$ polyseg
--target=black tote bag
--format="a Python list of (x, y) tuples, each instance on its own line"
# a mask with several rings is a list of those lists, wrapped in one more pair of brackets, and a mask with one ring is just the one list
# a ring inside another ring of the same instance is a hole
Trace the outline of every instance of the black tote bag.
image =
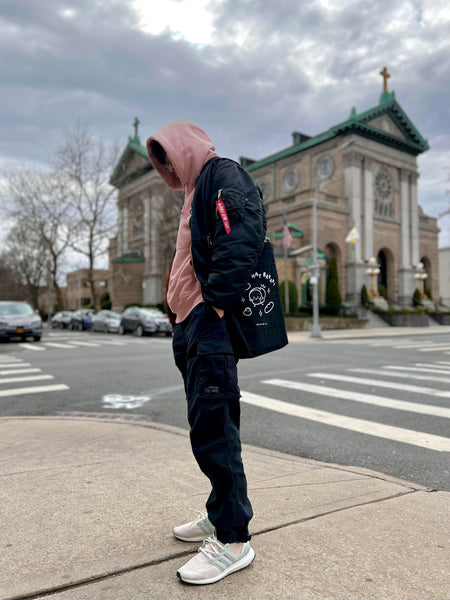
[(233, 350), (238, 358), (252, 358), (282, 348), (288, 343), (280, 295), (277, 273), (272, 244), (266, 239), (257, 266), (250, 277), (242, 297), (226, 315)]

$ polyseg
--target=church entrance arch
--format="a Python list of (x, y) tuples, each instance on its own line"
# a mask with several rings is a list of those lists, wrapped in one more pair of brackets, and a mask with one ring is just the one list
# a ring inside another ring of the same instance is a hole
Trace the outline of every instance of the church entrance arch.
[(386, 299), (393, 298), (394, 294), (393, 275), (393, 256), (391, 250), (384, 248), (379, 251), (377, 258), (377, 262), (379, 266), (380, 272), (378, 276), (378, 289), (381, 296), (383, 289), (381, 286), (383, 286), (386, 292)]
[(324, 247), (324, 252), (326, 259), (326, 265), (327, 271), (326, 276), (328, 273), (328, 266), (331, 260), (335, 259), (336, 263), (338, 278), (338, 284), (341, 297), (344, 297), (344, 290), (342, 289), (342, 285), (345, 280), (345, 275), (342, 269), (342, 254), (340, 249), (338, 245), (334, 243), (329, 243)]

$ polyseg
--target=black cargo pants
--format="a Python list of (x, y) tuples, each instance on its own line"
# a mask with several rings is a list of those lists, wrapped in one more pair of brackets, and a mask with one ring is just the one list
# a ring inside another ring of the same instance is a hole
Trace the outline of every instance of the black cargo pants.
[(225, 319), (219, 317), (212, 307), (203, 303), (196, 306), (186, 320), (175, 326), (173, 345), (175, 361), (183, 377), (186, 393), (191, 442), (193, 453), (202, 471), (210, 479), (212, 490), (206, 504), (209, 519), (215, 527), (218, 540), (224, 543), (244, 542), (250, 539), (248, 524), (253, 515), (251, 504), (247, 496), (247, 484), (241, 457), (240, 428), (240, 394), (237, 378), (237, 361), (232, 350)]

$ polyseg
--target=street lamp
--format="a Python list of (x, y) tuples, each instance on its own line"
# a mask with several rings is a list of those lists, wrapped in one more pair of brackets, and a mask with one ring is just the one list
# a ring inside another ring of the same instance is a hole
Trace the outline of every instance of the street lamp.
[(380, 269), (377, 264), (375, 257), (371, 257), (369, 261), (369, 267), (366, 271), (367, 275), (371, 276), (371, 286), (369, 294), (369, 297), (373, 298), (380, 296), (375, 288), (375, 277), (379, 275)]
[(425, 270), (423, 262), (419, 262), (417, 266), (417, 271), (414, 275), (414, 277), (419, 283), (419, 291), (421, 300), (425, 300), (426, 296), (424, 292), (424, 283), (426, 278), (427, 280), (428, 275)]

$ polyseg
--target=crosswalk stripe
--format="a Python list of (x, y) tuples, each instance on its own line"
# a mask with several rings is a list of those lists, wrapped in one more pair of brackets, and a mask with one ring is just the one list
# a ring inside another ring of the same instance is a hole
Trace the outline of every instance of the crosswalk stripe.
[(31, 394), (45, 392), (49, 392), (66, 390), (70, 389), (68, 385), (62, 384), (56, 384), (54, 385), (40, 386), (19, 388), (15, 389), (4, 390), (0, 391), (0, 397), (4, 397), (20, 395)]
[(108, 345), (112, 345), (121, 346), (126, 345), (127, 342), (118, 340), (105, 340), (101, 343)]
[(404, 373), (392, 371), (384, 371), (381, 369), (373, 369), (353, 368), (348, 371), (369, 374), (375, 374), (373, 375), (392, 377), (410, 379), (429, 381), (434, 381), (438, 383), (450, 383), (450, 377), (442, 377), (430, 375), (418, 375), (410, 373)]
[(289, 415), (361, 433), (372, 436), (388, 439), (437, 451), (450, 451), (450, 439), (434, 435), (364, 420), (340, 415), (320, 410), (297, 405), (267, 397), (242, 391), (241, 401), (248, 404)]
[(15, 369), (9, 370), (11, 369), (0, 371), (0, 376), (10, 375), (26, 373), (34, 373), (43, 371), (39, 368), (26, 368), (22, 369)]
[(277, 379), (271, 379), (261, 382), (263, 383), (296, 390), (347, 400), (411, 412), (440, 417), (450, 418), (450, 409), (442, 407), (426, 405), (422, 404), (382, 397), (370, 394), (365, 394), (351, 391), (299, 382)]
[(415, 363), (416, 368), (417, 367), (426, 367), (431, 368), (444, 370), (449, 373), (450, 373), (450, 366), (445, 365), (434, 362), (435, 363)]
[(29, 350), (38, 351), (45, 351), (45, 347), (42, 347), (38, 345), (34, 345), (29, 343), (23, 343), (19, 346), (22, 348), (25, 348)]
[(421, 372), (440, 374), (447, 374), (450, 372), (444, 369), (432, 368), (422, 367), (418, 365), (410, 367), (406, 366), (396, 365), (387, 365), (382, 368), (390, 370), (406, 371)]
[(101, 344), (91, 342), (87, 342), (83, 341), (74, 340), (70, 343), (78, 346), (95, 347), (99, 347), (100, 345)]
[(10, 369), (14, 368), (15, 369), (24, 370), (25, 367), (31, 367), (31, 363), (0, 363), (0, 368), (5, 368)]
[(12, 357), (8, 356), (3, 356), (5, 357), (0, 356), (0, 364), (19, 363), (20, 363), (22, 359)]
[(0, 384), (12, 383), (28, 381), (39, 380), (43, 380), (54, 379), (54, 376), (50, 375), (38, 375), (34, 376), (16, 377), (10, 378), (0, 379)]
[(443, 344), (437, 344), (432, 347), (428, 348), (419, 348), (418, 350), (423, 352), (442, 351), (446, 350), (450, 350), (450, 345), (448, 344), (441, 345)]
[(55, 342), (44, 342), (45, 346), (53, 347), (57, 348), (74, 349), (74, 346), (67, 344)]
[(435, 365), (436, 364), (443, 365), (447, 365), (450, 369), (450, 361), (436, 361)]
[(385, 381), (378, 379), (372, 379), (360, 377), (355, 377), (344, 375), (329, 373), (316, 372), (306, 374), (310, 377), (325, 379), (330, 379), (343, 382), (354, 383), (361, 385), (368, 385), (376, 387), (381, 387), (391, 389), (395, 389), (413, 393), (426, 394), (432, 396), (450, 398), (450, 391), (445, 391), (427, 387), (411, 385), (400, 383)]

